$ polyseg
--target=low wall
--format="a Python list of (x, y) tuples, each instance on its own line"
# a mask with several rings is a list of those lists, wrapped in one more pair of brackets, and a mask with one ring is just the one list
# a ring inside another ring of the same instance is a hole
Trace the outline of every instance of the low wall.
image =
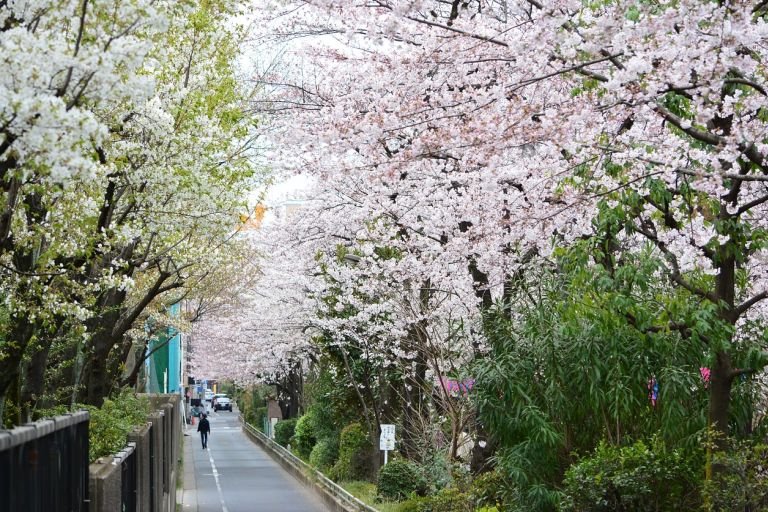
[(153, 410), (147, 417), (147, 423), (138, 427), (128, 435), (128, 445), (116, 454), (102, 458), (89, 465), (89, 416), (86, 410), (32, 423), (9, 430), (0, 430), (0, 512), (176, 512), (176, 478), (180, 453), (181, 425), (179, 395), (150, 395), (149, 399)]
[(128, 435), (128, 446), (118, 454), (100, 459), (90, 467), (90, 485), (91, 501), (89, 512), (176, 512), (176, 479), (180, 449), (181, 430), (180, 417), (180, 397), (176, 395), (150, 395), (149, 399), (153, 412), (147, 416), (147, 423), (137, 428)]
[(243, 430), (250, 439), (259, 445), (276, 461), (285, 469), (305, 485), (317, 493), (332, 512), (379, 512), (374, 508), (369, 506), (329, 479), (319, 471), (305, 462), (249, 424), (241, 419)]

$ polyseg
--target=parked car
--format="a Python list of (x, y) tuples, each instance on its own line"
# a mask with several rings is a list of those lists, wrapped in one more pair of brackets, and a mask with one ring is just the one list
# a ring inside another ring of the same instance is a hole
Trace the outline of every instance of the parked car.
[(232, 413), (232, 403), (229, 397), (223, 395), (216, 398), (214, 404), (214, 410), (216, 411), (223, 410), (227, 410)]
[(210, 389), (206, 389), (204, 393), (204, 399), (209, 402), (211, 401), (214, 395), (213, 391)]

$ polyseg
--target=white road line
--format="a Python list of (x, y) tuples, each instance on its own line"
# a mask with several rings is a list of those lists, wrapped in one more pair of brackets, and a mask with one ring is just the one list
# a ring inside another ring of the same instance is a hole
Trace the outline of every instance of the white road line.
[(220, 484), (219, 475), (218, 471), (216, 467), (210, 450), (207, 450), (213, 474), (218, 492), (220, 501), (222, 508), (222, 512), (228, 512), (224, 499), (223, 492)]

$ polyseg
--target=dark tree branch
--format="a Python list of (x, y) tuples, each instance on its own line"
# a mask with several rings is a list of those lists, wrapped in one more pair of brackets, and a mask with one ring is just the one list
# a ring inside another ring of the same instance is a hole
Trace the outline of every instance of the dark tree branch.
[(759, 302), (767, 298), (768, 298), (768, 290), (766, 290), (757, 294), (746, 300), (734, 308), (733, 313), (736, 319), (743, 314), (750, 308)]
[(741, 206), (738, 210), (735, 216), (741, 215), (747, 212), (751, 209), (764, 203), (768, 202), (768, 194), (761, 197), (755, 199)]
[(696, 287), (683, 278), (678, 263), (677, 258), (669, 249), (663, 241), (659, 240), (655, 233), (639, 225), (632, 225), (633, 229), (644, 236), (653, 243), (662, 253), (670, 266), (669, 273), (670, 280), (693, 294), (706, 299), (715, 304), (718, 304), (718, 299), (713, 293)]

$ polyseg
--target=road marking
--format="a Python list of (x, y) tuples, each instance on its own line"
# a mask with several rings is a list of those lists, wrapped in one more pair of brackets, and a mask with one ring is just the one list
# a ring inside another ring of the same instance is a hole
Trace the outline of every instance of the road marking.
[(218, 470), (217, 470), (211, 451), (207, 450), (213, 474), (218, 492), (220, 501), (222, 508), (222, 512), (229, 512), (227, 508), (225, 503), (222, 489), (220, 483)]

